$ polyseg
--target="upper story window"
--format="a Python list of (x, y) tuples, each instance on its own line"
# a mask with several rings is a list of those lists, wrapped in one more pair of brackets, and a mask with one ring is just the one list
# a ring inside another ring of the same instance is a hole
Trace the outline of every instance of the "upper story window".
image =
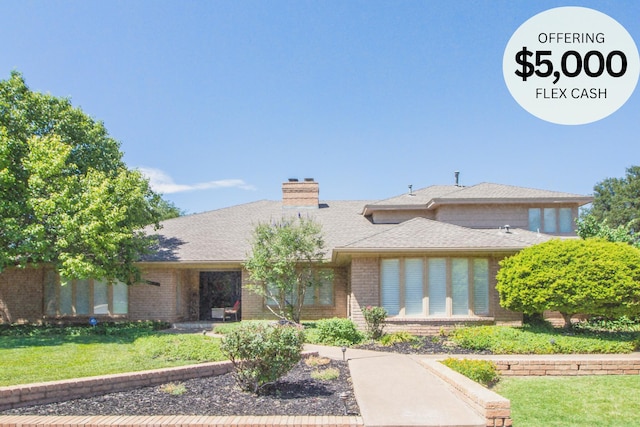
[(574, 233), (572, 208), (566, 207), (562, 208), (530, 208), (528, 213), (529, 221), (529, 230), (552, 234), (561, 233)]

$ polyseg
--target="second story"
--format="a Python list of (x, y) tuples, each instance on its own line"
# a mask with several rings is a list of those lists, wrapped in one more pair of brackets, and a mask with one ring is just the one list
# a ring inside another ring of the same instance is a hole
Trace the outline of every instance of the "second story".
[(484, 229), (517, 228), (551, 235), (572, 236), (576, 234), (576, 222), (580, 207), (592, 202), (592, 197), (575, 194), (490, 183), (482, 183), (471, 186), (453, 185), (435, 185), (413, 191), (411, 188), (406, 194), (364, 205), (362, 214), (375, 224), (398, 224), (413, 218), (420, 217), (469, 228)]

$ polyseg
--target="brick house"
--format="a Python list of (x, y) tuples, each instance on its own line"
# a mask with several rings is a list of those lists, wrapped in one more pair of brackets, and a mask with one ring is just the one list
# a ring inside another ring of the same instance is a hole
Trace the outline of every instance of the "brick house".
[(278, 201), (260, 201), (167, 220), (158, 232), (159, 246), (153, 254), (139, 263), (147, 282), (129, 287), (122, 284), (110, 286), (99, 280), (65, 281), (49, 268), (8, 269), (0, 275), (0, 322), (35, 322), (62, 318), (155, 319), (173, 322), (212, 319), (212, 308), (230, 306), (241, 300), (241, 318), (246, 319), (270, 318), (264, 299), (245, 288), (248, 276), (242, 265), (250, 249), (251, 234), (257, 223), (278, 220), (285, 216), (307, 215), (322, 224), (333, 279), (306, 296), (303, 318), (348, 317), (363, 326), (362, 306), (382, 305), (389, 313), (387, 330), (402, 329), (424, 334), (462, 323), (520, 323), (523, 315), (500, 308), (494, 283), (500, 260), (526, 247), (556, 237), (574, 237), (578, 208), (592, 200), (589, 196), (487, 183), (470, 186), (435, 185), (380, 201), (325, 201), (319, 199), (319, 183), (310, 178), (300, 181), (293, 179), (282, 184), (282, 199)]

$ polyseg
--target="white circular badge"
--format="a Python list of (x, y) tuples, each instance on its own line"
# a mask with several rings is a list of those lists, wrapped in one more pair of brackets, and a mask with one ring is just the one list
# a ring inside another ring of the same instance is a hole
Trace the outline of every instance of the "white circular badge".
[(614, 19), (596, 10), (580, 7), (559, 7), (542, 12), (529, 19), (517, 29), (507, 44), (503, 59), (503, 73), (506, 84), (512, 96), (528, 112), (541, 119), (557, 124), (574, 125), (590, 123), (608, 116), (620, 108), (629, 98), (635, 89), (640, 73), (640, 60), (636, 44), (628, 32)]

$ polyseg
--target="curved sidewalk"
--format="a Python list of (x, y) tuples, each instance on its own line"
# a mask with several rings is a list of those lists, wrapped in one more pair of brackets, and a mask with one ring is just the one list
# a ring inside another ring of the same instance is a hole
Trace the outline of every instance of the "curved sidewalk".
[[(355, 349), (347, 349), (345, 356), (348, 361), (354, 390), (364, 424), (368, 427), (399, 426), (482, 427), (486, 425), (485, 419), (472, 410), (470, 406), (460, 399), (445, 382), (430, 372), (412, 356)], [(340, 348), (314, 345), (306, 345), (305, 349), (318, 352), (322, 356), (342, 361), (343, 355)]]

